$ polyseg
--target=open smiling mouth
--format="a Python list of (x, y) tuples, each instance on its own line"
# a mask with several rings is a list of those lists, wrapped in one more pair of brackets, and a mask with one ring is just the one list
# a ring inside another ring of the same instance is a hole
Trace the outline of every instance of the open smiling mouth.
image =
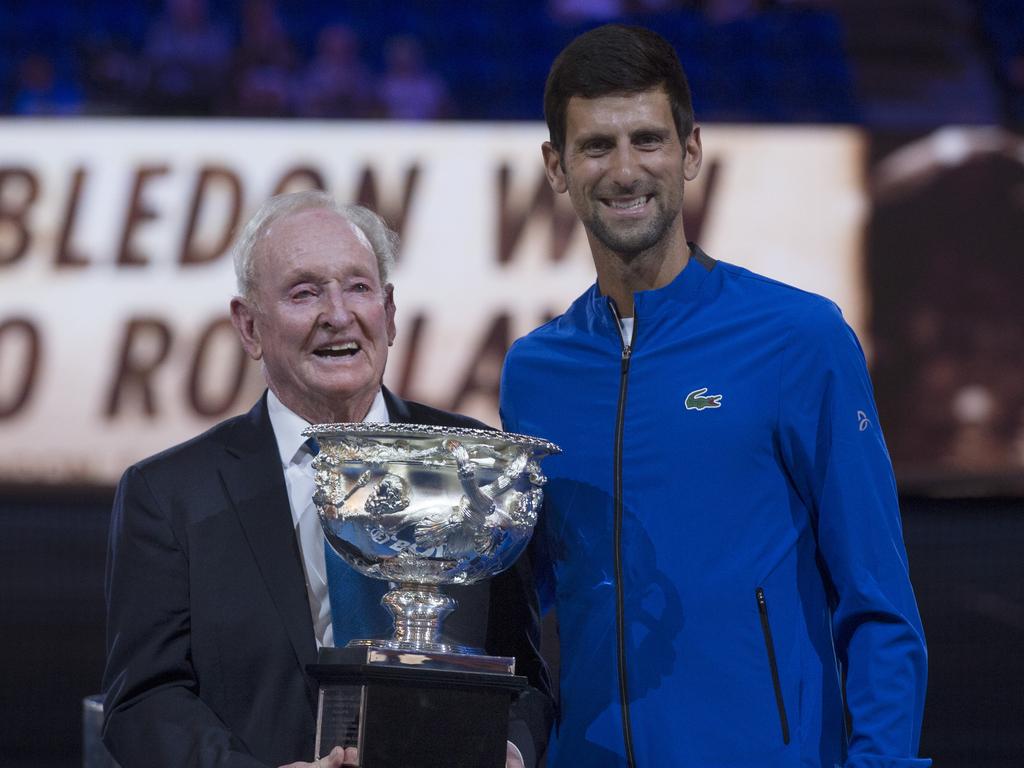
[(360, 350), (359, 345), (354, 342), (347, 342), (340, 344), (325, 345), (314, 350), (315, 355), (322, 358), (331, 358), (350, 357), (356, 354)]
[(614, 210), (624, 212), (638, 211), (642, 209), (648, 201), (652, 199), (653, 195), (645, 195), (626, 199), (603, 199), (602, 203), (606, 206)]

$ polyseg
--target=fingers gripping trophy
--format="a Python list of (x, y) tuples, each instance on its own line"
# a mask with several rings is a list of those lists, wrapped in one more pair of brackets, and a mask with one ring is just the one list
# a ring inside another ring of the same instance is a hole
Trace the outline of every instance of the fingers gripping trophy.
[(445, 642), (442, 621), (458, 605), (441, 587), (475, 583), (510, 567), (527, 546), (541, 505), (545, 480), (539, 462), (560, 448), (541, 439), (497, 431), (402, 424), (315, 424), (304, 433), (317, 441), (314, 500), (327, 541), (343, 560), (362, 575), (390, 582), (391, 588), (380, 601), (393, 614), (394, 628), (390, 638), (354, 639), (344, 648), (324, 648), (311, 673), (319, 684), (316, 753), (318, 758), (336, 745), (357, 745), (363, 767), (437, 765), (430, 744), (437, 741), (437, 760), (459, 755), (460, 765), (503, 766), (509, 702), (526, 680), (515, 675), (514, 658), (487, 656), (481, 650)]

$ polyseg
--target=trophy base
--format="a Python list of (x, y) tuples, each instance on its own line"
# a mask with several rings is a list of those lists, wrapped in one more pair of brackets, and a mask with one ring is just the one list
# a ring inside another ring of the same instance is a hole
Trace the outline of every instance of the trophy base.
[(319, 685), (315, 760), (327, 754), (336, 746), (357, 747), (360, 768), (435, 768), (439, 765), (456, 765), (468, 768), (504, 768), (510, 701), (528, 685), (525, 678), (514, 675), (514, 660), (509, 658), (413, 651), (368, 645), (321, 649), (319, 663), (306, 668)]
[(379, 664), (457, 671), (473, 671), (512, 675), (515, 671), (515, 659), (511, 657), (486, 656), (481, 649), (453, 644), (432, 642), (406, 642), (388, 639), (384, 640), (351, 640), (344, 649), (324, 648), (320, 651), (319, 664), (331, 663), (348, 664), (354, 663)]
[[(432, 658), (451, 655), (467, 655), (484, 656), (483, 649), (446, 643), (434, 642), (406, 642), (394, 640), (351, 640), (346, 647), (371, 648), (377, 651), (401, 652), (403, 654), (413, 653), (428, 656)], [(502, 657), (485, 657), (498, 660)]]

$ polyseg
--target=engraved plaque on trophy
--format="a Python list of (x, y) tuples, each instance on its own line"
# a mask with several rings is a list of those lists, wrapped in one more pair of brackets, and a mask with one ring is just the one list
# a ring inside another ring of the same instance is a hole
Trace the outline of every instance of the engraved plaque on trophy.
[(316, 758), (326, 754), (336, 745), (358, 747), (362, 768), (434, 766), (444, 764), (500, 768), (504, 765), (509, 703), (527, 681), (515, 674), (515, 659), (445, 642), (441, 622), (457, 605), (440, 587), (481, 581), (509, 567), (526, 548), (538, 516), (545, 480), (538, 462), (560, 449), (541, 439), (497, 431), (398, 424), (360, 424), (311, 425), (304, 433), (317, 439), (321, 449), (314, 463), (316, 489), (314, 499), (328, 543), (352, 567), (363, 575), (388, 581), (392, 588), (381, 600), (395, 620), (391, 638), (353, 640), (344, 648), (321, 648), (319, 663), (308, 669), (319, 685)]

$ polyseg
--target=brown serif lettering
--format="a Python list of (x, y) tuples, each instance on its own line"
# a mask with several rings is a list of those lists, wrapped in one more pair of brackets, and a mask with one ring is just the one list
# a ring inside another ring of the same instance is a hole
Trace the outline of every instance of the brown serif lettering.
[(0, 267), (12, 264), (20, 260), (27, 252), (31, 242), (30, 232), (26, 219), (28, 211), (37, 198), (39, 190), (39, 183), (35, 174), (27, 167), (0, 167)]
[(117, 366), (107, 398), (105, 412), (109, 419), (121, 412), (127, 399), (134, 396), (140, 402), (144, 413), (151, 418), (157, 415), (158, 408), (152, 380), (157, 370), (167, 357), (170, 350), (172, 335), (170, 327), (161, 319), (153, 317), (136, 317), (129, 320), (123, 334)]
[(508, 314), (502, 313), (495, 318), (482, 341), (471, 358), (462, 380), (456, 391), (449, 409), (457, 412), (464, 402), (471, 396), (483, 396), (496, 405), (498, 401), (501, 371), (504, 358), (511, 341), (510, 336), (511, 320)]
[(146, 204), (143, 195), (145, 187), (151, 179), (169, 173), (169, 167), (164, 164), (152, 166), (141, 166), (137, 168), (120, 244), (117, 263), (121, 266), (145, 266), (148, 262), (148, 258), (134, 249), (132, 241), (136, 230), (143, 223), (157, 218), (158, 213)]
[(72, 238), (77, 216), (83, 186), (87, 176), (86, 169), (77, 166), (73, 175), (57, 245), (55, 263), (58, 268), (79, 267), (87, 266), (89, 262), (85, 256), (77, 252), (72, 242)]
[[(227, 250), (242, 211), (242, 184), (236, 173), (227, 168), (220, 166), (204, 166), (198, 175), (183, 239), (179, 262), (183, 265), (193, 265), (206, 263), (215, 260)], [(224, 221), (218, 238), (211, 247), (202, 250), (195, 241), (197, 225), (211, 187), (219, 187), (229, 198), (229, 215)]]
[[(28, 403), (34, 388), (40, 357), (41, 340), (39, 331), (29, 319), (22, 317), (12, 317), (0, 323), (0, 375), (9, 369), (20, 370), (20, 376), (15, 374), (14, 379), (16, 383), (10, 393), (0, 392), (0, 420), (6, 419), (16, 416)], [(17, 345), (19, 338), (23, 349), (21, 359), (11, 362), (11, 347)]]
[[(201, 333), (192, 359), (188, 382), (188, 399), (193, 410), (200, 416), (215, 417), (224, 415), (231, 409), (242, 391), (249, 359), (240, 344), (230, 318), (222, 317), (211, 322)], [(219, 363), (227, 364), (227, 369), (219, 366), (210, 374), (215, 359), (211, 357), (218, 344), (217, 337), (228, 337), (227, 342), (237, 351), (232, 359), (226, 361), (226, 355), (215, 360)], [(219, 378), (214, 383), (220, 385), (220, 391), (211, 394), (209, 385), (212, 375)]]

